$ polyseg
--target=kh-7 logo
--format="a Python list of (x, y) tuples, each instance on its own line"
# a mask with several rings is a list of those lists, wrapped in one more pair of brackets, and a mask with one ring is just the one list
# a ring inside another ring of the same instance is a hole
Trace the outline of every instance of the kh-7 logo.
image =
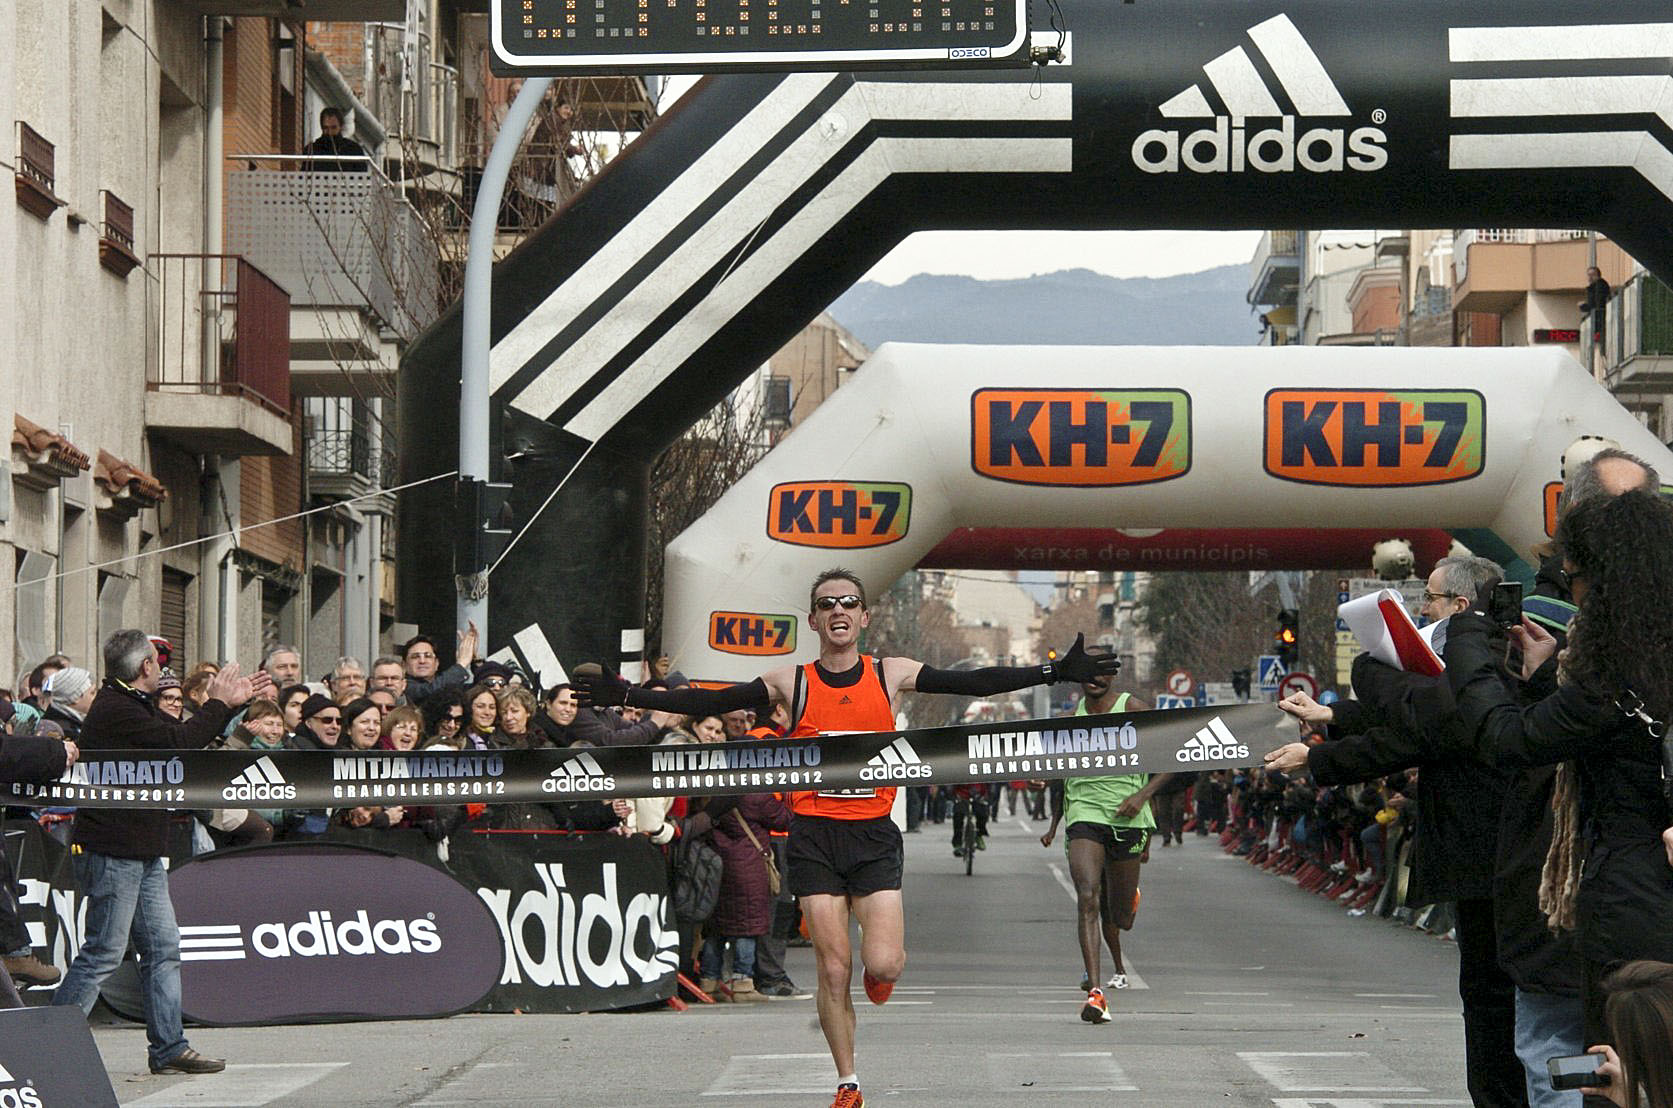
[(1190, 397), (1181, 390), (1010, 389), (980, 389), (972, 395), (971, 465), (978, 474), (998, 480), (1035, 486), (1108, 487), (1158, 482), (1184, 476), (1191, 465)]
[(709, 646), (716, 651), (744, 655), (780, 655), (793, 653), (796, 647), (797, 617), (792, 615), (715, 611), (710, 614)]
[(1466, 390), (1275, 389), (1265, 396), (1265, 470), (1276, 478), (1308, 484), (1355, 487), (1408, 487), (1464, 481), (1481, 474), (1485, 463), (1485, 402), (1480, 392)]
[(912, 492), (909, 484), (886, 482), (811, 481), (775, 484), (770, 494), (767, 529), (770, 538), (790, 544), (831, 549), (857, 549), (888, 545), (905, 537), (909, 528)]

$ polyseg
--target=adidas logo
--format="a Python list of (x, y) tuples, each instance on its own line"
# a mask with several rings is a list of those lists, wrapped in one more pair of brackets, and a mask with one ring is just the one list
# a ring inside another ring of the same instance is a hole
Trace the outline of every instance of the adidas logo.
[(844, 694), (837, 703), (840, 705), (851, 705), (853, 702), (848, 695)]
[(1249, 749), (1232, 734), (1220, 717), (1216, 716), (1181, 747), (1176, 756), (1181, 763), (1220, 761), (1249, 758)]
[(43, 1108), (43, 1101), (31, 1080), (20, 1082), (2, 1066), (0, 1066), (0, 1085), (20, 1087), (0, 1088), (0, 1108)]
[(269, 756), (265, 755), (232, 779), (231, 783), (221, 791), (224, 800), (242, 802), (280, 800), (295, 800), (296, 788), (288, 783)]
[[(1285, 112), (1249, 53), (1240, 45), (1204, 65), (1206, 79), (1225, 111), (1217, 115), (1200, 84), (1193, 84), (1161, 105), (1158, 112), (1166, 119), (1211, 119), (1214, 123), (1184, 135), (1179, 130), (1149, 129), (1137, 136), (1130, 151), (1135, 165), (1149, 174), (1179, 173), (1182, 167), (1196, 173), (1293, 172), (1298, 168), (1311, 172), (1374, 171), (1387, 167), (1386, 134), (1379, 126), (1310, 128), (1297, 136), (1298, 117), (1342, 118), (1352, 114), (1317, 56), (1287, 15), (1279, 14), (1247, 30), (1248, 35), (1294, 111)], [(1248, 134), (1245, 119), (1275, 119), (1277, 124)], [(1387, 114), (1380, 108), (1371, 113), (1372, 123), (1383, 124)]]
[(895, 739), (874, 755), (860, 771), (861, 780), (872, 781), (925, 780), (934, 776), (932, 767), (924, 763), (906, 738), (902, 736)]
[(615, 778), (608, 774), (590, 752), (582, 752), (564, 762), (554, 769), (542, 783), (542, 790), (551, 793), (578, 793), (601, 792), (614, 790), (616, 786)]

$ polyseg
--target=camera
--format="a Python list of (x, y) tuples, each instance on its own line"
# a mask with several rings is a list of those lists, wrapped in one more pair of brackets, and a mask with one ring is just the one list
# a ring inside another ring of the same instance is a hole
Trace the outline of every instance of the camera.
[(1552, 1089), (1563, 1090), (1597, 1088), (1609, 1085), (1608, 1075), (1600, 1075), (1597, 1071), (1603, 1060), (1603, 1054), (1583, 1054), (1549, 1058), (1547, 1063)]

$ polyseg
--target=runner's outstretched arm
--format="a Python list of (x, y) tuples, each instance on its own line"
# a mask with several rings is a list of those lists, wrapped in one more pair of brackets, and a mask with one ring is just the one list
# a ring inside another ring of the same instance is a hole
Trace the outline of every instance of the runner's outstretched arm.
[(748, 683), (716, 689), (687, 688), (663, 690), (647, 689), (633, 685), (618, 675), (590, 665), (582, 665), (572, 674), (576, 699), (581, 706), (602, 707), (625, 705), (688, 715), (710, 715), (751, 708), (764, 712), (770, 710), (770, 695), (765, 681), (759, 678)]
[(1061, 682), (1085, 682), (1100, 676), (1113, 676), (1119, 671), (1120, 661), (1112, 652), (1088, 652), (1084, 645), (1084, 635), (1078, 635), (1075, 641), (1059, 660), (1036, 666), (1014, 667), (997, 666), (971, 670), (942, 670), (924, 665), (901, 681), (899, 688), (903, 691), (985, 696), (1046, 684)]

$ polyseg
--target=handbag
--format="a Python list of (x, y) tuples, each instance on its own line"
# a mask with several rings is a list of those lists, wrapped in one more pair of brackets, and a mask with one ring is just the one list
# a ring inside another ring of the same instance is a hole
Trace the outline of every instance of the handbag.
[(745, 833), (757, 851), (761, 853), (766, 870), (769, 890), (773, 897), (778, 897), (781, 889), (781, 878), (773, 852), (763, 847), (738, 809), (734, 808), (733, 813)]
[(675, 878), (673, 892), (673, 907), (676, 918), (694, 924), (708, 921), (716, 906), (723, 874), (723, 859), (709, 844), (701, 839), (681, 837), (675, 847)]

